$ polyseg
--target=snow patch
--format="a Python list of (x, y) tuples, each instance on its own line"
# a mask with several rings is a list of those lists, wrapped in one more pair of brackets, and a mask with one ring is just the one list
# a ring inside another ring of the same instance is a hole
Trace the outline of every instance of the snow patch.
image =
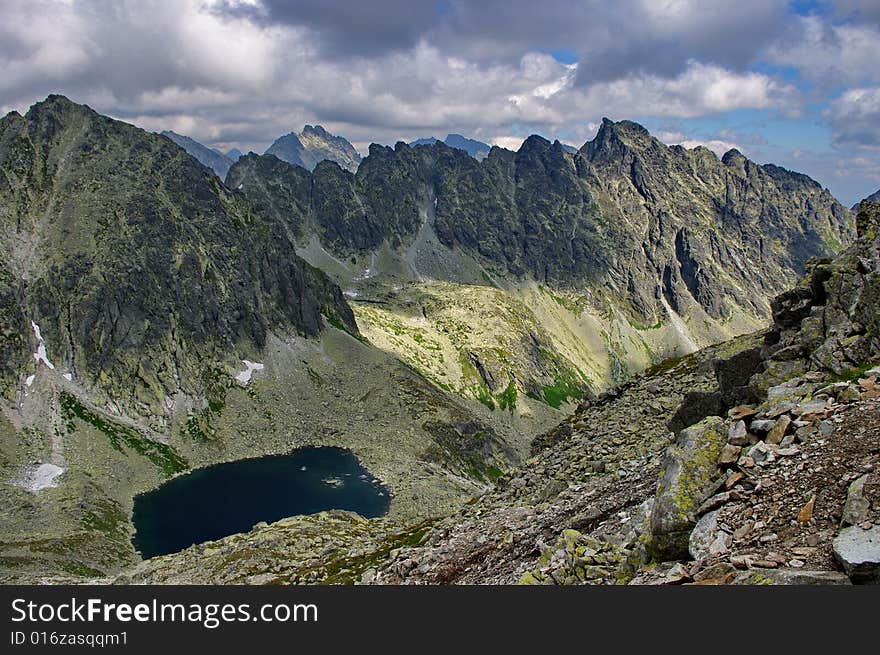
[(27, 377), (25, 381), (25, 384), (29, 387), (32, 385), (35, 379), (35, 375), (33, 374)]
[(46, 488), (54, 487), (58, 486), (57, 478), (65, 472), (65, 468), (49, 463), (42, 463), (37, 468), (27, 472), (16, 484), (32, 492), (36, 492)]
[(235, 376), (236, 380), (243, 385), (247, 385), (250, 381), (254, 372), (260, 370), (264, 370), (264, 365), (261, 363), (255, 363), (248, 360), (242, 360), (243, 364), (245, 365), (246, 369)]
[(50, 369), (54, 370), (55, 366), (49, 361), (47, 354), (45, 345), (39, 326), (33, 321), (31, 321), (32, 327), (36, 338), (38, 342), (38, 347), (37, 352), (34, 353), (34, 357), (37, 363), (42, 362)]
[(70, 373), (66, 373), (62, 375), (63, 378), (69, 381), (72, 381), (72, 374)]

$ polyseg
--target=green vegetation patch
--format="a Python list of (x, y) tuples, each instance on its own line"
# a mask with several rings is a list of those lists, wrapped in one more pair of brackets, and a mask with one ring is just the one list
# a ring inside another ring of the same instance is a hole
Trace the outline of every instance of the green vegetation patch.
[(874, 361), (855, 367), (847, 369), (831, 377), (829, 381), (832, 382), (855, 382), (864, 377), (866, 372), (876, 366), (878, 362)]
[(515, 409), (517, 400), (517, 390), (514, 381), (511, 380), (505, 390), (497, 397), (499, 408), (503, 410), (508, 410), (512, 412)]
[(476, 396), (477, 400), (487, 407), (490, 410), (495, 411), (495, 404), (494, 399), (489, 389), (482, 385), (476, 386)]
[(553, 408), (559, 409), (563, 403), (568, 401), (569, 399), (580, 400), (584, 397), (584, 390), (572, 377), (565, 377), (557, 375), (554, 385), (544, 386), (542, 390), (544, 401)]
[(62, 392), (60, 400), (62, 412), (62, 418), (66, 423), (69, 431), (75, 429), (72, 419), (76, 418), (105, 434), (109, 440), (112, 447), (120, 453), (126, 454), (125, 447), (145, 457), (168, 476), (187, 470), (190, 465), (171, 446), (148, 439), (134, 429), (108, 420), (85, 407), (71, 394)]

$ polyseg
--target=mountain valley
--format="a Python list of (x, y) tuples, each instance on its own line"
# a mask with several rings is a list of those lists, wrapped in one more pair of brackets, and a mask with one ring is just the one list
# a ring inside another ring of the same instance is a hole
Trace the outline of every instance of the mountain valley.
[[(815, 427), (837, 415), (874, 426), (877, 341), (877, 219), (870, 202), (859, 208), (859, 240), (853, 213), (807, 176), (751, 161), (733, 149), (720, 158), (705, 148), (667, 147), (634, 122), (604, 120), (595, 138), (576, 151), (534, 135), (516, 152), (493, 146), (482, 159), (444, 143), (371, 145), (367, 158), (318, 126), (282, 137), (265, 153), (230, 158), (226, 175), (173, 140), (106, 117), (61, 96), (51, 96), (22, 115), (12, 112), (0, 121), (0, 406), (1, 580), (11, 581), (264, 582), (411, 582), (626, 581), (673, 577), (672, 565), (644, 571), (645, 562), (680, 560), (682, 531), (690, 535), (698, 518), (693, 508), (677, 530), (644, 529), (638, 518), (661, 499), (669, 434), (736, 426), (729, 412), (746, 405), (752, 435), (785, 398), (788, 420)], [(131, 542), (133, 497), (198, 467), (296, 450), (306, 445), (345, 447), (393, 493), (388, 515), (368, 520), (342, 511), (299, 516), (143, 562)], [(830, 571), (831, 528), (822, 523), (816, 547), (792, 541), (787, 548), (819, 548), (811, 566)], [(847, 465), (875, 467), (876, 451), (869, 445), (847, 451)], [(752, 467), (739, 466), (751, 486), (727, 489), (745, 503), (758, 485)], [(870, 467), (866, 522), (876, 520)], [(731, 541), (721, 562), (741, 572)], [(793, 442), (767, 450), (783, 462)], [(820, 401), (822, 411), (799, 413), (802, 404)], [(714, 450), (706, 486), (716, 483)]]

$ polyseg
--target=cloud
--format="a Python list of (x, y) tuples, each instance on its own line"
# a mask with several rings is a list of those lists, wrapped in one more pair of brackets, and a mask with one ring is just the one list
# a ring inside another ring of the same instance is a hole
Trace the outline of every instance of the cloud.
[(880, 61), (880, 23), (875, 22), (860, 24), (834, 24), (816, 14), (796, 19), (778, 42), (769, 47), (767, 55), (768, 59), (776, 64), (794, 68), (805, 78), (818, 86), (820, 91), (838, 87), (842, 84), (857, 84), (880, 81), (880, 69), (875, 62)]
[(490, 145), (494, 145), (514, 151), (518, 150), (524, 141), (524, 137), (510, 136), (496, 136), (491, 138), (490, 139)]
[(609, 82), (595, 84), (573, 95), (584, 106), (594, 108), (609, 107), (609, 113), (624, 117), (632, 114), (660, 117), (676, 117), (687, 118), (742, 109), (778, 109), (796, 113), (798, 107), (798, 93), (794, 87), (757, 72), (736, 73), (716, 66), (691, 61), (681, 74), (673, 78), (644, 74), (633, 75)]
[(834, 145), (842, 148), (875, 149), (880, 153), (880, 87), (850, 89), (833, 101), (823, 115), (832, 128)]
[[(386, 143), (454, 132), (509, 146), (534, 131), (578, 146), (593, 136), (601, 116), (662, 121), (681, 133), (678, 143), (700, 141), (718, 149), (729, 144), (756, 145), (740, 134), (693, 128), (687, 123), (739, 111), (796, 117), (817, 102), (839, 148), (876, 143), (876, 119), (863, 94), (860, 109), (851, 94), (879, 87), (880, 34), (873, 3), (851, 0), (816, 5), (809, 15), (798, 17), (787, 0), (626, 0), (619, 2), (548, 0), (537, 10), (533, 0), (443, 0), (355, 3), (339, 0), (3, 0), (0, 7), (0, 105), (21, 110), (50, 93), (63, 93), (102, 112), (153, 130), (172, 129), (214, 146), (261, 150), (279, 135), (316, 122), (351, 139), (363, 151), (371, 141)], [(819, 90), (803, 89), (805, 79)]]
[[(584, 123), (606, 114), (624, 117), (635, 115), (693, 116), (742, 108), (781, 107), (792, 101), (791, 89), (763, 74), (735, 71), (691, 60), (672, 78), (642, 71), (586, 86), (576, 84), (580, 65), (562, 63), (546, 52), (524, 51), (516, 59), (482, 60), (442, 47), (434, 9), (406, 17), (418, 38), (388, 38), (385, 48), (350, 45), (351, 58), (340, 58), (348, 51), (340, 47), (333, 58), (325, 55), (328, 42), (354, 36), (359, 9), (348, 15), (333, 4), (297, 3), (298, 11), (290, 14), (281, 3), (214, 3), (207, 6), (198, 0), (138, 2), (93, 1), (64, 3), (12, 0), (4, 5), (2, 64), (10, 74), (0, 79), (0, 95), (20, 109), (51, 92), (63, 92), (102, 111), (154, 130), (170, 128), (213, 144), (262, 147), (280, 134), (299, 128), (306, 122), (322, 122), (360, 144), (449, 131), (491, 136), (534, 131), (585, 136)], [(402, 4), (389, 3), (371, 21), (386, 16), (393, 25), (401, 25)], [(453, 3), (450, 14), (461, 21), (467, 5)]]
[(732, 149), (736, 149), (746, 155), (749, 155), (738, 144), (715, 139), (705, 140), (695, 140), (691, 139), (682, 141), (677, 144), (689, 149), (701, 146), (708, 148), (720, 158), (723, 154)]
[(407, 0), (383, 0), (379, 2), (354, 2), (348, 0), (259, 0), (252, 2), (223, 0), (210, 3), (214, 15), (247, 19), (262, 26), (283, 26), (310, 30), (316, 45), (323, 56), (333, 59), (353, 57), (380, 57), (388, 54), (409, 50), (417, 45), (424, 35), (440, 18), (439, 3)]

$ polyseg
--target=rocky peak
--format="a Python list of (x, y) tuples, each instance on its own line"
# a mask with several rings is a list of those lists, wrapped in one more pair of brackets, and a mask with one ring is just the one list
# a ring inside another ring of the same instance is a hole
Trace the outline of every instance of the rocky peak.
[(321, 125), (317, 125), (313, 126), (308, 124), (304, 126), (302, 133), (306, 135), (313, 135), (322, 138), (333, 138)]
[[(92, 393), (162, 425), (169, 408), (164, 402), (180, 390), (198, 394), (205, 361), (234, 360), (241, 351), (259, 351), (272, 329), (315, 336), (322, 330), (324, 313), (356, 333), (353, 315), (338, 289), (327, 277), (300, 259), (281, 216), (254, 217), (238, 196), (231, 195), (213, 174), (168, 139), (97, 114), (58, 96), (34, 107), (22, 121), (3, 120), (0, 169), (12, 183), (0, 189), (0, 226), (15, 239), (0, 239), (0, 260), (18, 268), (8, 282), (0, 269), (0, 297), (14, 300), (15, 314), (27, 319), (16, 326), (24, 345), (30, 341), (30, 319), (40, 326), (45, 341), (53, 345), (55, 362), (74, 371)], [(1, 367), (4, 392), (14, 387), (21, 371), (15, 353), (7, 353)], [(34, 255), (21, 259), (16, 243), (29, 242)]]
[(303, 146), (297, 134), (292, 132), (277, 139), (264, 153), (268, 155), (273, 155), (277, 158), (292, 164), (307, 168), (302, 158)]
[(600, 158), (620, 158), (626, 151), (643, 149), (659, 143), (644, 127), (637, 123), (627, 120), (614, 122), (607, 118), (603, 118), (602, 123), (594, 139), (585, 143), (578, 152), (588, 160)]
[(740, 167), (748, 160), (737, 148), (733, 148), (725, 152), (721, 160), (725, 165), (733, 167)]
[[(867, 201), (876, 203), (880, 203), (880, 189), (865, 198), (863, 201)], [(859, 205), (861, 203), (856, 203), (852, 208), (853, 211), (858, 211)]]
[(292, 132), (278, 139), (267, 149), (266, 154), (272, 154), (283, 160), (312, 171), (318, 163), (326, 159), (332, 160), (351, 171), (356, 170), (361, 160), (360, 154), (356, 150), (344, 137), (333, 135), (328, 132), (320, 125), (306, 125), (301, 133), (297, 134)]

